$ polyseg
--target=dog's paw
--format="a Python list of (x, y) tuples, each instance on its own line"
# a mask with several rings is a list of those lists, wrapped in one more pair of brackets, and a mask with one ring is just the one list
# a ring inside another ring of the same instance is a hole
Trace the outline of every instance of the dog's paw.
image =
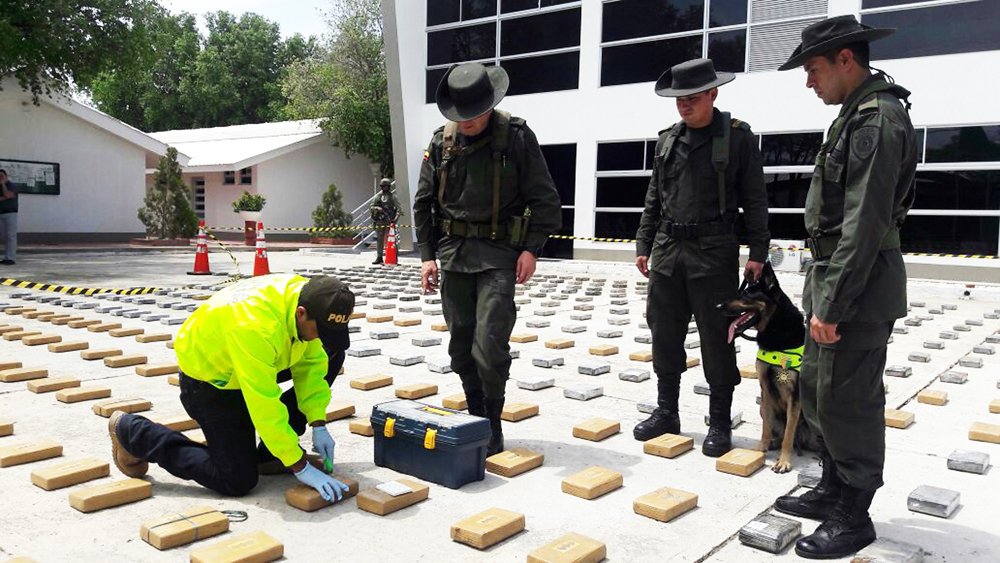
[(779, 459), (772, 467), (773, 472), (781, 474), (786, 473), (790, 471), (792, 467), (791, 461)]

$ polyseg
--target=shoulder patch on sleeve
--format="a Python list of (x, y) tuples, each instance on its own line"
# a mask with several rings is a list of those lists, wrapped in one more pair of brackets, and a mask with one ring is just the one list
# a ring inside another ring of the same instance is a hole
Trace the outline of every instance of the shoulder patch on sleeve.
[(875, 110), (878, 110), (879, 106), (878, 97), (873, 95), (871, 98), (859, 104), (857, 109), (858, 113)]
[(750, 125), (746, 122), (732, 117), (731, 122), (731, 128), (736, 129), (742, 129), (748, 131), (752, 130), (751, 129)]
[(851, 140), (851, 150), (854, 156), (861, 159), (866, 159), (871, 157), (877, 147), (880, 135), (880, 129), (876, 126), (862, 126), (853, 133)]

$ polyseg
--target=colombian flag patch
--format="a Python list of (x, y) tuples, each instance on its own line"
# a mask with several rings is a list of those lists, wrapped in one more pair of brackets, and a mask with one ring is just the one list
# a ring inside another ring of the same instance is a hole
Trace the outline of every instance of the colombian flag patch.
[(423, 161), (428, 161), (430, 157), (430, 152), (425, 150), (423, 157)]

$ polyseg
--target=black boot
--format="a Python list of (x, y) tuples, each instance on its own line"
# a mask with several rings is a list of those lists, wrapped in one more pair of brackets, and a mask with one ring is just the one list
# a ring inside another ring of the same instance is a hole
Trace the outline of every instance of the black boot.
[(799, 496), (785, 495), (778, 498), (775, 503), (775, 509), (780, 512), (800, 517), (820, 520), (824, 520), (830, 516), (839, 498), (843, 484), (837, 474), (835, 464), (829, 453), (824, 450), (821, 454), (820, 462), (823, 469), (821, 480), (815, 488)]
[(487, 413), (483, 395), (481, 391), (474, 391), (466, 390), (465, 394), (468, 412), (471, 415), (487, 418)]
[(876, 531), (868, 513), (875, 491), (858, 489), (843, 483), (840, 496), (830, 516), (820, 524), (814, 533), (797, 541), (795, 549), (796, 554), (806, 559), (831, 559), (850, 556), (876, 540)]
[(487, 457), (491, 456), (504, 451), (504, 439), (501, 426), (501, 414), (503, 410), (505, 398), (486, 398), (485, 401), (486, 416), (490, 422), (492, 435), (487, 450)]
[(383, 264), (383, 260), (381, 256), (378, 256), (375, 261), (372, 262), (373, 265), (378, 265)]
[(680, 374), (669, 374), (664, 376), (658, 376), (657, 383), (658, 388), (657, 407), (650, 417), (636, 425), (633, 431), (634, 438), (639, 441), (646, 441), (665, 434), (680, 434), (680, 423), (678, 411), (678, 403)]
[(723, 386), (716, 386), (711, 389), (709, 412), (709, 429), (702, 446), (703, 454), (710, 457), (719, 457), (732, 450), (731, 431), (731, 409), (733, 394), (733, 387)]

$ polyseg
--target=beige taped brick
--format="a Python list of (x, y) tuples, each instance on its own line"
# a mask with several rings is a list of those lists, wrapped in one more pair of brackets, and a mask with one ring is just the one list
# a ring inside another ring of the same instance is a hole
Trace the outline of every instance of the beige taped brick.
[(652, 361), (653, 356), (652, 351), (637, 351), (629, 354), (629, 360), (643, 362), (648, 362)]
[(348, 486), (348, 490), (340, 500), (326, 501), (317, 490), (312, 487), (301, 484), (296, 485), (286, 490), (285, 495), (285, 499), (287, 504), (302, 511), (311, 512), (345, 501), (356, 496), (360, 487), (356, 480), (341, 475), (333, 474), (334, 478)]
[(31, 307), (20, 307), (18, 312), (15, 314), (23, 316), (27, 318), (32, 318), (25, 316), (41, 310)]
[(138, 334), (135, 339), (138, 343), (151, 343), (171, 340), (173, 338), (172, 334), (168, 333), (153, 333), (151, 334)]
[(166, 348), (170, 349), (174, 349), (174, 341), (172, 340), (168, 340), (165, 344)]
[(12, 369), (17, 369), (23, 367), (22, 362), (18, 361), (0, 361), (0, 372)]
[(284, 546), (276, 539), (261, 531), (238, 534), (214, 544), (208, 546), (195, 549), (190, 552), (190, 563), (267, 563), (281, 558), (284, 553)]
[(15, 306), (13, 307), (7, 307), (2, 310), (9, 315), (20, 315), (25, 312), (30, 312), (35, 310), (35, 308)]
[(583, 421), (572, 428), (572, 434), (574, 437), (597, 442), (605, 439), (620, 432), (621, 426), (621, 422), (602, 418), (594, 418)]
[(20, 332), (24, 330), (22, 327), (14, 325), (5, 325), (0, 328), (0, 335), (5, 335), (9, 333)]
[(16, 368), (0, 371), (0, 382), (11, 383), (44, 378), (48, 376), (48, 369), (40, 368)]
[(396, 388), (395, 393), (397, 398), (414, 400), (436, 394), (438, 391), (438, 386), (435, 384), (413, 384), (411, 385)]
[(374, 487), (359, 493), (356, 499), (358, 508), (365, 511), (381, 516), (387, 515), (427, 499), (429, 495), (429, 486), (407, 478), (402, 478), (395, 481), (410, 488), (412, 492), (407, 493), (397, 496), (390, 495)]
[(519, 402), (505, 404), (501, 414), (501, 419), (510, 422), (518, 422), (539, 414), (539, 406), (534, 404)]
[(360, 319), (361, 318), (365, 318), (366, 314), (360, 311), (356, 311), (351, 313), (349, 317), (349, 321), (352, 320)]
[(619, 354), (619, 350), (618, 346), (610, 345), (599, 345), (597, 346), (593, 346), (589, 348), (589, 354), (596, 356), (607, 356)]
[(27, 330), (20, 330), (22, 331), (8, 332), (3, 335), (3, 339), (9, 341), (18, 341), (24, 338), (33, 336), (42, 335), (41, 331)]
[(21, 315), (27, 319), (37, 319), (41, 315), (49, 313), (54, 313), (51, 311), (39, 310), (25, 312)]
[(744, 366), (739, 367), (739, 373), (742, 378), (751, 379), (757, 379), (758, 377), (756, 368), (756, 364), (749, 364)]
[(643, 443), (643, 449), (644, 453), (661, 457), (669, 458), (673, 458), (692, 449), (694, 444), (693, 438), (685, 436), (670, 434), (664, 434)]
[(392, 315), (380, 315), (370, 314), (366, 316), (367, 323), (385, 323), (390, 322), (394, 319)]
[(34, 346), (52, 344), (58, 343), (62, 341), (62, 336), (55, 334), (41, 334), (39, 335), (26, 337), (22, 339), (22, 344), (29, 346)]
[(0, 468), (7, 467), (29, 463), (57, 457), (62, 455), (62, 446), (50, 440), (36, 441), (4, 446), (0, 446)]
[(81, 358), (85, 360), (102, 360), (114, 356), (119, 356), (123, 355), (123, 351), (120, 349), (112, 349), (107, 349), (85, 350), (81, 352)]
[[(688, 368), (692, 368), (698, 366), (701, 362), (699, 358), (695, 357), (687, 357), (686, 362), (686, 367)], [(650, 359), (651, 361), (651, 356)]]
[(113, 368), (128, 367), (148, 363), (148, 358), (144, 355), (129, 355), (127, 356), (124, 355), (120, 356), (113, 356), (104, 359), (104, 364), (108, 367)]
[(562, 481), (562, 492), (588, 500), (592, 500), (619, 488), (623, 485), (623, 477), (621, 473), (604, 467), (593, 466), (568, 477)]
[(442, 407), (455, 410), (466, 410), (468, 407), (467, 399), (464, 393), (457, 394), (451, 395), (442, 398)]
[(450, 532), (452, 540), (482, 550), (498, 543), (525, 529), (525, 518), (523, 514), (513, 512), (497, 508), (491, 508), (485, 511), (465, 519), (451, 526)]
[(85, 458), (59, 463), (35, 470), (31, 474), (31, 480), (33, 484), (45, 490), (50, 491), (75, 485), (110, 475), (109, 462), (94, 458)]
[(546, 348), (553, 349), (566, 349), (571, 348), (575, 346), (575, 341), (570, 339), (565, 339), (561, 338), (547, 341), (544, 344)]
[(418, 326), (422, 324), (422, 319), (400, 319), (399, 320), (395, 320), (393, 324), (398, 327), (405, 327)]
[(350, 388), (366, 391), (376, 389), (387, 386), (392, 385), (393, 381), (392, 376), (379, 374), (368, 376), (354, 379), (350, 381)]
[(975, 422), (970, 428), (968, 436), (969, 440), (1000, 444), (1000, 425), (981, 422)]
[(534, 342), (538, 340), (538, 335), (529, 333), (523, 333), (519, 334), (513, 334), (510, 338), (510, 342), (519, 343), (527, 343)]
[(35, 317), (35, 320), (46, 322), (51, 321), (52, 317), (53, 318), (59, 315), (54, 312), (45, 312)]
[(541, 466), (544, 460), (544, 455), (540, 453), (535, 452), (522, 448), (512, 448), (486, 458), (485, 470), (504, 477), (513, 477), (521, 474)]
[(696, 494), (668, 487), (664, 487), (637, 498), (633, 501), (633, 510), (637, 514), (651, 518), (661, 522), (668, 522), (681, 515), (697, 507), (698, 498)]
[(369, 417), (364, 419), (352, 420), (349, 424), (349, 432), (360, 435), (370, 437), (374, 436), (374, 430)]
[(47, 349), (51, 352), (56, 353), (61, 353), (85, 350), (89, 348), (89, 343), (86, 341), (72, 341), (70, 342), (64, 342), (49, 344)]
[(995, 414), (1000, 414), (1000, 399), (996, 400), (993, 400), (989, 405), (988, 409), (990, 413)]
[(527, 557), (527, 563), (598, 563), (605, 560), (607, 556), (607, 549), (605, 544), (591, 538), (575, 533), (568, 533), (545, 545), (532, 551)]
[(171, 414), (167, 415), (160, 415), (158, 416), (152, 415), (146, 417), (153, 422), (159, 424), (176, 431), (182, 432), (199, 428), (199, 423), (186, 414)]
[(147, 543), (160, 550), (164, 550), (188, 544), (210, 537), (216, 536), (229, 530), (229, 520), (227, 515), (206, 505), (190, 509), (180, 513), (169, 514), (143, 523), (140, 528), (140, 538)]
[(63, 325), (67, 325), (71, 322), (79, 321), (84, 319), (84, 317), (75, 315), (64, 315), (60, 316), (58, 315), (50, 319), (50, 322), (54, 325), (60, 326)]
[(720, 472), (731, 474), (743, 477), (748, 477), (764, 466), (765, 460), (765, 454), (759, 451), (736, 448), (723, 455), (716, 460), (716, 470)]
[(73, 403), (111, 397), (111, 389), (103, 387), (79, 387), (75, 388), (61, 390), (56, 393), (56, 399), (61, 402), (66, 403)]
[(886, 426), (894, 428), (905, 429), (913, 423), (915, 419), (915, 414), (911, 412), (894, 409), (886, 409), (885, 414), (885, 422)]
[(47, 377), (40, 379), (34, 380), (27, 382), (27, 389), (31, 392), (38, 394), (53, 392), (65, 389), (78, 387), (82, 384), (80, 379), (69, 377), (57, 378)]
[(148, 364), (135, 367), (135, 374), (145, 377), (152, 377), (179, 373), (179, 366), (176, 364), (163, 364), (155, 365)]
[(121, 338), (125, 337), (141, 335), (144, 333), (144, 329), (135, 327), (131, 328), (118, 328), (112, 329), (108, 331), (109, 335), (116, 338)]
[(168, 384), (175, 386), (179, 386), (180, 384), (180, 378), (179, 374), (170, 374), (172, 375), (168, 375), (167, 380)]
[(133, 398), (129, 399), (113, 399), (96, 403), (92, 407), (93, 412), (99, 416), (106, 418), (110, 417), (112, 413), (119, 411), (129, 413), (145, 412), (152, 408), (152, 403), (146, 399), (138, 398)]
[(0, 437), (4, 437), (8, 436), (13, 435), (14, 431), (14, 423), (6, 420), (0, 419)]
[(107, 332), (113, 330), (122, 328), (122, 324), (117, 322), (102, 322), (102, 323), (91, 325), (87, 327), (87, 331), (96, 333)]
[(919, 403), (927, 404), (937, 406), (945, 405), (948, 401), (948, 396), (947, 392), (934, 390), (927, 390), (925, 389), (920, 392), (917, 397)]
[(130, 478), (92, 486), (70, 492), (69, 499), (70, 506), (82, 512), (87, 513), (143, 500), (152, 496), (152, 486), (150, 482), (139, 479)]
[(81, 318), (81, 319), (68, 322), (67, 326), (74, 329), (87, 328), (92, 326), (99, 325), (103, 322), (97, 319), (89, 319)]
[(431, 330), (437, 332), (448, 332), (448, 329), (447, 324), (443, 323), (436, 323), (431, 325)]
[(343, 401), (331, 401), (327, 407), (326, 416), (326, 422), (331, 422), (353, 416), (356, 411), (355, 404)]

